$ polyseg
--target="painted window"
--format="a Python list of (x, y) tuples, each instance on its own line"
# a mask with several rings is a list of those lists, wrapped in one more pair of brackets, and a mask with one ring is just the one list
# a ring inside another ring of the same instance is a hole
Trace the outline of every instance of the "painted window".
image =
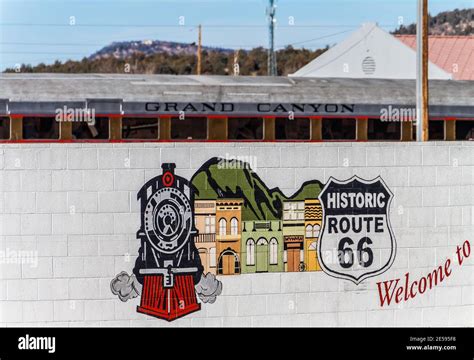
[(238, 235), (238, 221), (235, 217), (231, 219), (231, 235)]
[(255, 242), (253, 239), (249, 239), (247, 242), (247, 265), (255, 265)]
[(313, 228), (312, 226), (308, 224), (306, 227), (306, 232), (305, 230), (306, 235), (304, 235), (308, 238), (314, 237), (313, 236)]
[(313, 231), (313, 236), (315, 237), (319, 237), (320, 233), (320, 225), (316, 224), (315, 226), (314, 224)]
[(309, 245), (308, 250), (316, 250), (317, 248), (316, 242), (313, 242)]
[(271, 265), (275, 265), (278, 264), (278, 241), (274, 238), (273, 237), (270, 241), (270, 263)]
[(304, 220), (304, 202), (291, 202), (289, 203), (284, 203), (284, 212), (283, 216), (284, 220)]
[(205, 231), (207, 234), (211, 234), (215, 233), (215, 217), (213, 216), (207, 216), (205, 219)]
[(219, 235), (224, 236), (226, 235), (226, 229), (227, 223), (225, 219), (223, 218), (221, 218), (219, 222)]
[(294, 210), (292, 210), (290, 214), (290, 219), (293, 220), (297, 220), (297, 212)]
[(304, 202), (298, 202), (297, 205), (297, 219), (300, 220), (304, 220), (304, 206), (305, 208)]
[(209, 251), (209, 266), (213, 268), (217, 267), (216, 266), (216, 249), (215, 247), (211, 247)]

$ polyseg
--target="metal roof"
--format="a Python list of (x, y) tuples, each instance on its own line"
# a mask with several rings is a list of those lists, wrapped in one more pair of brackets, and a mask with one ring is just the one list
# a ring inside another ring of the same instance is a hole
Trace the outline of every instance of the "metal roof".
[[(118, 98), (124, 101), (208, 101), (246, 101), (253, 102), (263, 100), (302, 102), (345, 102), (370, 104), (385, 103), (415, 103), (415, 80), (360, 79), (322, 78), (307, 78), (227, 76), (139, 75), (95, 74), (0, 74), (0, 98), (12, 101), (82, 101), (88, 98)], [(430, 85), (431, 103), (449, 105), (472, 105), (474, 96), (474, 81), (451, 81), (431, 80)]]
[[(304, 103), (377, 105), (415, 105), (415, 80), (374, 79), (309, 78), (226, 76), (138, 75), (102, 74), (40, 74), (0, 74), (0, 103), (9, 102), (11, 111), (27, 110), (33, 107), (41, 110), (45, 105), (58, 107), (65, 103), (82, 103), (89, 99), (113, 99), (119, 102), (138, 105), (153, 101), (159, 102), (274, 103)], [(462, 114), (468, 113), (474, 118), (474, 81), (432, 80), (430, 84), (430, 106), (448, 107), (443, 112), (446, 116), (450, 110), (455, 117), (458, 110), (452, 107), (462, 107)], [(1, 105), (0, 113), (4, 113)]]
[[(431, 62), (437, 65), (453, 75), (454, 79), (459, 80), (474, 80), (474, 36), (441, 36), (429, 35), (429, 58)], [(416, 35), (396, 35), (397, 38), (416, 51)]]

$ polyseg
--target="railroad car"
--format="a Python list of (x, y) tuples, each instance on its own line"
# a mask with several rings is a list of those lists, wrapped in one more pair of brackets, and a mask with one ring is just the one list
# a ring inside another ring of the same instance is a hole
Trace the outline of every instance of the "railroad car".
[[(92, 142), (247, 141), (413, 141), (415, 132), (415, 80), (269, 77), (86, 74), (1, 74), (0, 79), (0, 142)], [(469, 140), (474, 138), (474, 81), (432, 80), (429, 85), (430, 101), (429, 140)]]

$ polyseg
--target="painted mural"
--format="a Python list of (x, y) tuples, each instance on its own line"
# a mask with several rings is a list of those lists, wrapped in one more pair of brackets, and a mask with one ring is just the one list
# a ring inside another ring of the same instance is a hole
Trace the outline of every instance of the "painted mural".
[[(380, 177), (368, 181), (355, 176), (345, 181), (330, 178), (319, 197), (323, 206), (323, 226), (318, 247), (318, 251), (324, 271), (332, 276), (348, 280), (358, 284), (366, 278), (378, 275), (386, 271), (392, 264), (395, 258), (396, 250), (395, 238), (390, 223), (389, 210), (393, 194)], [(326, 261), (327, 257), (322, 255), (334, 253), (335, 249), (337, 253), (336, 261)]]
[[(386, 220), (382, 225), (373, 220), (373, 233), (377, 235), (375, 242), (380, 241), (393, 250), (383, 268), (377, 268), (373, 260), (372, 242), (366, 230), (352, 229), (352, 234), (341, 228), (342, 237), (333, 234), (324, 236), (324, 243), (338, 252), (338, 261), (327, 260), (319, 244), (327, 228), (322, 219), (330, 215), (327, 199), (334, 186), (335, 181), (331, 180), (324, 186), (319, 180), (306, 181), (296, 193), (288, 197), (278, 188), (269, 189), (248, 163), (237, 160), (212, 158), (200, 167), (189, 181), (174, 174), (175, 164), (162, 164), (162, 174), (149, 180), (138, 192), (141, 212), (141, 225), (136, 236), (141, 245), (132, 274), (121, 272), (111, 281), (111, 291), (123, 301), (140, 296), (140, 304), (137, 308), (138, 312), (170, 321), (201, 309), (200, 302), (213, 303), (222, 291), (222, 280), (224, 276), (251, 273), (323, 271), (332, 276), (345, 278), (357, 283), (368, 277), (377, 275), (390, 266), (394, 256), (394, 238), (389, 227), (388, 212), (391, 193), (380, 178), (368, 183), (363, 180), (340, 182), (336, 193), (370, 193), (381, 202), (383, 197), (386, 201), (382, 209), (371, 209)], [(348, 247), (354, 243), (350, 237), (361, 231), (368, 240), (353, 251)], [(354, 215), (353, 207), (332, 214), (345, 218)], [(358, 263), (359, 269), (352, 268), (354, 253), (362, 258)], [(368, 218), (366, 208), (358, 210), (359, 218)], [(384, 225), (390, 237), (380, 235), (379, 231)], [(333, 266), (338, 266), (339, 273), (335, 273)], [(341, 240), (345, 248), (341, 252)]]
[(220, 275), (228, 275), (263, 272), (292, 272), (321, 270), (317, 257), (317, 242), (320, 233), (322, 218), (322, 210), (318, 197), (323, 187), (322, 183), (315, 180), (306, 182), (293, 196), (287, 198), (279, 188), (269, 189), (256, 173), (246, 163), (235, 160), (226, 160), (214, 158), (204, 164), (195, 174), (191, 180), (196, 189), (195, 212), (196, 225), (199, 232), (195, 242), (199, 252), (205, 272)]

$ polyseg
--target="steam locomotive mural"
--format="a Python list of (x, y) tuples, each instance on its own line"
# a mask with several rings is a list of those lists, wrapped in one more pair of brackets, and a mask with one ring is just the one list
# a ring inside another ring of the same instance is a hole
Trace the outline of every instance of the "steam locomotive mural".
[[(233, 159), (212, 158), (202, 165), (189, 181), (175, 174), (175, 163), (162, 164), (162, 174), (151, 179), (139, 190), (137, 198), (140, 204), (141, 222), (137, 235), (140, 245), (132, 275), (122, 272), (111, 281), (111, 289), (122, 301), (141, 296), (137, 312), (170, 321), (199, 310), (202, 303), (214, 303), (222, 291), (222, 285), (217, 276), (251, 273), (321, 271), (331, 276), (347, 279), (357, 284), (366, 278), (380, 274), (388, 269), (394, 261), (396, 245), (389, 219), (391, 193), (380, 177), (369, 181), (355, 177), (339, 183), (340, 189), (333, 194), (332, 189), (334, 181), (323, 184), (316, 180), (307, 181), (292, 196), (287, 196), (278, 188), (269, 189), (247, 162)], [(325, 254), (337, 254), (337, 261), (325, 262)], [(367, 231), (362, 231), (361, 221), (367, 222)], [(373, 232), (369, 232), (369, 224), (377, 227)], [(347, 207), (347, 199), (357, 202)], [(390, 253), (382, 266), (381, 259)], [(356, 216), (355, 206), (362, 215)], [(334, 209), (335, 213), (331, 215), (327, 209)], [(363, 241), (355, 244), (361, 236)], [(354, 279), (354, 271), (358, 277)]]
[(142, 313), (170, 320), (201, 309), (196, 299), (195, 286), (200, 280), (203, 270), (199, 256), (193, 240), (197, 232), (194, 223), (194, 193), (189, 181), (174, 174), (175, 164), (162, 164), (163, 174), (148, 181), (138, 193), (141, 211), (141, 226), (136, 237), (142, 242), (133, 272), (139, 282), (143, 287), (140, 305), (137, 310)]
[(194, 186), (185, 178), (175, 175), (175, 163), (163, 163), (162, 174), (147, 181), (136, 195), (140, 205), (140, 228), (137, 233), (137, 238), (140, 242), (139, 252), (131, 275), (124, 271), (117, 275), (111, 282), (111, 291), (124, 302), (141, 295), (140, 304), (137, 308), (137, 312), (169, 321), (202, 309), (197, 297), (204, 303), (213, 303), (222, 290), (222, 283), (212, 274), (203, 274), (203, 268), (199, 254), (194, 242), (198, 234), (194, 221)]

